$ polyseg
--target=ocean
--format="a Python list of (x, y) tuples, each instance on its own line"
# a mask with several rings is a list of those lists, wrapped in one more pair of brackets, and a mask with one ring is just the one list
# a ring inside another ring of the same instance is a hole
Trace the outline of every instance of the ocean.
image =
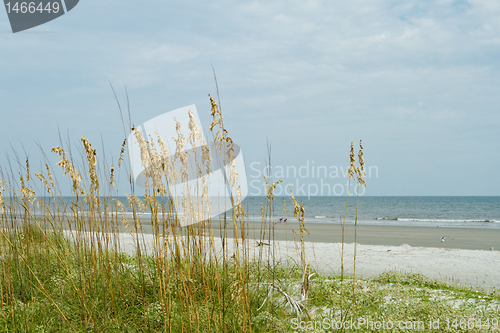
[[(469, 197), (461, 196), (360, 196), (358, 207), (358, 224), (403, 226), (460, 227), (489, 228), (500, 228), (500, 196), (490, 196), (486, 197), (474, 196)], [(305, 209), (305, 223), (341, 223), (344, 218), (346, 203), (346, 197), (296, 197), (297, 201), (301, 202)], [(275, 197), (274, 208), (274, 216), (277, 220), (281, 218), (287, 218), (289, 222), (294, 221), (292, 201), (288, 197), (284, 198), (287, 211), (284, 215), (283, 197)], [(261, 201), (264, 201), (264, 197), (247, 197), (244, 202), (244, 206), (248, 213), (249, 220), (261, 221)], [(352, 224), (355, 220), (356, 204), (356, 197), (349, 197), (347, 212), (346, 223)]]
[[(364, 196), (360, 196), (359, 201), (357, 218), (358, 224), (371, 225), (445, 227), (492, 228), (500, 229), (500, 196)], [(346, 197), (305, 197), (295, 197), (305, 207), (305, 223), (339, 224), (343, 221), (346, 207)], [(272, 220), (278, 222), (280, 218), (292, 223), (297, 221), (293, 214), (293, 203), (289, 197), (275, 197), (273, 214), (269, 218), (269, 209), (266, 210), (267, 221)], [(243, 205), (249, 221), (262, 221), (261, 213), (262, 203), (265, 203), (265, 197), (252, 196), (245, 199)], [(346, 224), (354, 224), (356, 216), (356, 196), (351, 196), (347, 208)], [(71, 197), (63, 197), (66, 213), (71, 216)], [(123, 203), (126, 213), (131, 215), (131, 210), (126, 197), (116, 197)], [(138, 215), (147, 218), (150, 214), (146, 212)], [(43, 211), (38, 212), (43, 215)]]

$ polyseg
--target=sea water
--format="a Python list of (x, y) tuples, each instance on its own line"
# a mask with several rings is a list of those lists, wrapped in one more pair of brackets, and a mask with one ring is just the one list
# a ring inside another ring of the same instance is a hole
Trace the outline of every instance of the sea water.
[[(345, 217), (346, 224), (353, 224), (356, 219), (356, 206), (357, 208), (357, 224), (407, 226), (500, 228), (500, 196), (359, 196), (359, 200), (354, 196), (347, 198), (338, 196), (332, 197), (321, 196), (316, 197), (298, 196), (295, 200), (305, 208), (305, 223), (317, 223), (338, 224), (343, 222)], [(264, 204), (266, 221), (278, 222), (285, 219), (290, 223), (297, 222), (297, 218), (293, 216), (294, 208), (292, 200), (288, 197), (275, 197), (271, 211), (265, 197), (252, 196), (245, 199), (243, 205), (248, 221), (262, 221), (262, 208)], [(61, 203), (68, 208), (60, 210), (59, 214), (73, 216), (72, 205), (72, 197), (63, 197)], [(124, 213), (132, 216), (132, 210), (126, 197), (116, 197), (123, 205), (125, 209)], [(135, 212), (140, 217), (147, 218), (150, 214), (147, 210), (143, 212)], [(347, 212), (346, 214), (346, 203), (348, 198)], [(231, 216), (230, 210), (226, 215)]]
[[(356, 206), (358, 206), (357, 213), (358, 224), (424, 226), (500, 228), (500, 196), (490, 196), (486, 197), (474, 196), (470, 197), (462, 196), (359, 196), (359, 203), (356, 197), (348, 197), (347, 214), (346, 213), (347, 197), (296, 197), (298, 203), (303, 205), (305, 209), (305, 221), (311, 223), (341, 223), (346, 215), (346, 223), (354, 223), (356, 216)], [(275, 197), (273, 218), (277, 220), (287, 218), (288, 222), (296, 220), (293, 214), (293, 202), (287, 197)], [(261, 202), (265, 204), (265, 197), (248, 197), (243, 204), (248, 213), (248, 219), (257, 221), (261, 219)]]

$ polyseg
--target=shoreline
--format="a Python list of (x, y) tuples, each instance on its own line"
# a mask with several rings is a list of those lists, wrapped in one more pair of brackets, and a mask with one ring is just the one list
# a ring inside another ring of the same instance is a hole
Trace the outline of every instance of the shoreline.
[[(393, 246), (408, 245), (412, 247), (427, 247), (449, 249), (484, 250), (500, 250), (500, 228), (446, 227), (376, 225), (358, 224), (356, 243), (364, 245), (370, 245)], [(280, 223), (266, 223), (250, 221), (244, 222), (245, 238), (262, 241), (273, 239), (277, 241), (293, 241), (295, 236), (298, 240), (299, 224), (295, 221)], [(342, 243), (342, 224), (305, 223), (305, 227), (309, 233), (304, 236), (306, 242), (325, 243)], [(213, 219), (211, 226), (214, 237), (224, 237), (224, 222)], [(354, 224), (350, 223), (345, 225), (344, 234), (344, 243), (354, 243)], [(150, 218), (139, 218), (141, 225), (141, 232), (148, 234), (153, 234)], [(225, 237), (234, 238), (234, 229), (232, 221), (228, 220), (226, 224), (226, 230)], [(107, 231), (113, 232), (117, 231), (121, 233), (128, 232), (120, 219), (117, 225), (113, 223), (113, 228)], [(201, 231), (201, 235), (210, 235), (209, 225), (205, 225)], [(62, 230), (71, 230), (67, 221), (62, 221)], [(241, 238), (241, 224), (238, 222), (238, 238)], [(178, 233), (186, 234), (187, 227), (182, 227)], [(194, 224), (192, 230), (198, 233), (198, 225)], [(133, 225), (132, 220), (128, 219), (130, 224)]]
[[(493, 251), (423, 247), (415, 247), (405, 244), (398, 246), (372, 245), (358, 244), (356, 250), (356, 276), (365, 278), (369, 278), (388, 271), (395, 271), (403, 273), (417, 273), (449, 284), (475, 288), (479, 287), (488, 290), (500, 287), (500, 251)], [(304, 242), (305, 259), (309, 266), (319, 273), (325, 275), (340, 274), (342, 252), (344, 255), (343, 264), (345, 277), (350, 278), (354, 272), (354, 243), (336, 243)], [(291, 240), (287, 241), (277, 240), (259, 246), (257, 241), (248, 239), (244, 242), (249, 260), (254, 260), (258, 258), (295, 265), (300, 262), (300, 244)], [(133, 255), (137, 254), (136, 241), (135, 235), (120, 232), (117, 239), (107, 238), (113, 244), (116, 240), (119, 251)], [(155, 248), (155, 236), (151, 234), (139, 234), (141, 252), (152, 255)], [(213, 239), (209, 237), (202, 236), (203, 243), (213, 247), (218, 256), (222, 254), (222, 239), (214, 235)], [(236, 241), (226, 241), (226, 254), (229, 258), (236, 252), (236, 248), (241, 249), (242, 243), (240, 239), (237, 246)], [(70, 231), (64, 231), (67, 237), (74, 237)]]
[[(357, 225), (357, 243), (365, 245), (399, 246), (406, 244), (412, 247), (428, 247), (450, 249), (485, 250), (500, 250), (500, 229), (496, 229), (441, 227), (369, 225)], [(311, 233), (305, 235), (305, 241), (319, 243), (342, 243), (342, 224), (319, 224), (306, 223), (304, 227)], [(294, 239), (294, 230), (297, 235), (300, 226), (296, 223), (277, 223), (272, 226), (268, 224), (263, 239), (269, 240), (269, 234), (271, 239), (285, 241)], [(245, 222), (246, 238), (261, 240), (261, 223)], [(354, 243), (354, 233), (355, 225), (346, 223), (344, 231), (344, 243)], [(220, 236), (223, 229), (218, 223), (213, 223), (214, 236)], [(232, 223), (228, 223), (227, 230), (227, 237), (234, 238)]]
[[(405, 226), (357, 225), (356, 275), (368, 278), (389, 271), (395, 271), (409, 273), (417, 273), (452, 284), (474, 287), (481, 287), (487, 290), (500, 287), (500, 229), (423, 227)], [(342, 224), (318, 224), (306, 223), (305, 227), (311, 233), (304, 236), (307, 262), (319, 272), (323, 274), (338, 274), (340, 271), (342, 247)], [(261, 237), (262, 223), (245, 222), (245, 235), (251, 258), (255, 258), (262, 249), (265, 255), (272, 246), (279, 258), (298, 259), (294, 238), (299, 241), (299, 223), (267, 223)], [(346, 224), (344, 232), (344, 272), (348, 275), (353, 275), (354, 251), (354, 224)], [(212, 230), (217, 249), (222, 249), (221, 238), (224, 229), (219, 221), (213, 221)], [(227, 238), (234, 239), (234, 230), (232, 222), (227, 222), (226, 234)], [(260, 240), (271, 246), (256, 246)], [(241, 229), (237, 238), (241, 241)], [(234, 242), (228, 242), (229, 246), (234, 246)], [(153, 235), (145, 236), (152, 239)], [(205, 232), (205, 236), (210, 234)]]

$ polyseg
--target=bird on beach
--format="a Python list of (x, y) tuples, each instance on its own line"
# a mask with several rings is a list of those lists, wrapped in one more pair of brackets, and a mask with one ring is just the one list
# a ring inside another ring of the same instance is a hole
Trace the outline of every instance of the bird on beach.
[(446, 238), (449, 238), (447, 237), (442, 237), (441, 240), (441, 242), (444, 242)]

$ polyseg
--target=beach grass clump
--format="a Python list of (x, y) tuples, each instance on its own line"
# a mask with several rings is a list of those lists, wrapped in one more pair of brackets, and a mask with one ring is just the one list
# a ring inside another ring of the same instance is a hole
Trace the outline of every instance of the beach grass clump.
[[(2, 294), (2, 310), (0, 314), (0, 327), (2, 331), (31, 331), (36, 327), (43, 327), (51, 331), (79, 331), (87, 329), (94, 331), (107, 332), (114, 329), (118, 331), (165, 331), (164, 323), (168, 321), (168, 329), (174, 332), (193, 331), (193, 323), (202, 331), (226, 331), (241, 331), (242, 316), (238, 299), (233, 297), (237, 292), (236, 279), (230, 278), (223, 291), (217, 288), (223, 283), (215, 278), (222, 275), (222, 267), (206, 265), (199, 267), (198, 272), (189, 271), (189, 279), (179, 276), (175, 270), (164, 271), (161, 276), (157, 274), (157, 263), (153, 256), (144, 256), (140, 262), (136, 256), (119, 253), (108, 253), (112, 258), (112, 266), (109, 271), (95, 266), (91, 261), (77, 262), (78, 248), (65, 237), (56, 240), (53, 235), (49, 239), (32, 237), (33, 244), (31, 253), (19, 250), (18, 256), (31, 256), (30, 269), (43, 286), (44, 291), (25, 276), (19, 274), (14, 254), (2, 257), (2, 279), (3, 283)], [(60, 242), (64, 242), (61, 246), (69, 259), (67, 267), (69, 275), (67, 275), (54, 252), (49, 250), (38, 253), (37, 248), (48, 248), (46, 242)], [(169, 300), (167, 304), (161, 304), (158, 291), (162, 284), (160, 279), (168, 280), (167, 289)], [(187, 260), (172, 260), (169, 265), (185, 272), (192, 263)], [(75, 289), (72, 280), (78, 280), (82, 270), (87, 277), (81, 289)], [(215, 320), (223, 298), (225, 302), (225, 322)], [(235, 263), (228, 263), (225, 267), (230, 277), (237, 271)], [(29, 237), (24, 233), (17, 233), (16, 237)], [(2, 246), (2, 253), (9, 253), (8, 248)], [(82, 314), (81, 301), (85, 302), (85, 310)], [(102, 256), (96, 255), (95, 260), (104, 260)], [(109, 283), (109, 273), (112, 277), (112, 288)], [(168, 306), (168, 311), (164, 311), (164, 306)], [(114, 292), (114, 298), (111, 294), (111, 288)], [(195, 322), (189, 322), (195, 318)]]
[[(117, 170), (102, 160), (87, 138), (81, 137), (81, 160), (62, 144), (51, 150), (60, 158), (54, 167), (59, 168), (70, 187), (62, 188), (52, 167), (45, 163), (46, 169), (31, 177), (29, 161), (16, 163), (21, 167), (17, 172), (10, 166), (0, 170), (1, 235), (0, 240), (1, 257), (0, 286), (1, 313), (0, 326), (7, 331), (28, 331), (48, 329), (54, 331), (101, 331), (122, 330), (189, 332), (239, 332), (262, 331), (254, 326), (263, 318), (270, 318), (280, 311), (279, 306), (272, 307), (267, 317), (258, 311), (268, 292), (266, 288), (254, 288), (252, 279), (259, 283), (275, 283), (286, 279), (275, 263), (276, 257), (260, 258), (253, 265), (248, 258), (244, 227), (244, 212), (241, 203), (241, 186), (234, 162), (234, 145), (224, 126), (222, 114), (214, 99), (210, 97), (213, 120), (210, 130), (215, 132), (215, 143), (227, 158), (225, 185), (230, 189), (232, 209), (217, 218), (205, 218), (210, 208), (208, 183), (195, 191), (201, 196), (191, 196), (192, 190), (187, 184), (188, 174), (193, 169), (198, 170), (198, 176), (210, 173), (212, 166), (208, 149), (191, 113), (189, 125), (190, 135), (184, 138), (178, 121), (175, 152), (173, 156), (160, 136), (146, 138), (134, 125), (129, 126), (139, 147), (147, 181), (145, 192), (138, 194), (131, 176), (130, 191), (125, 200), (111, 195), (118, 192), (118, 179), (123, 166), (126, 141), (122, 144)], [(120, 236), (122, 232), (129, 233), (134, 240), (135, 250), (126, 256), (121, 249)], [(213, 223), (223, 227), (222, 248), (217, 250), (214, 245)], [(195, 155), (197, 146), (203, 147), (201, 157), (192, 156), (200, 165), (188, 165), (190, 151)], [(144, 227), (150, 227), (154, 241), (152, 248), (146, 246)], [(181, 207), (188, 226), (184, 227), (175, 208)], [(171, 193), (166, 184), (178, 184), (179, 193)], [(225, 230), (231, 224), (235, 232), (230, 241)], [(69, 190), (70, 196), (61, 195)], [(254, 320), (258, 312), (261, 319)]]
[[(498, 320), (500, 294), (495, 290), (489, 293), (452, 286), (414, 274), (386, 273), (372, 279), (345, 276), (343, 268), (343, 245), (340, 275), (324, 276), (315, 271), (307, 260), (305, 207), (290, 193), (298, 229), (295, 241), (295, 258), (280, 258), (275, 240), (274, 191), (281, 181), (264, 177), (267, 189), (262, 208), (262, 223), (257, 255), (252, 256), (246, 231), (240, 180), (235, 165), (233, 141), (225, 128), (221, 111), (214, 98), (210, 98), (214, 143), (228, 160), (224, 181), (230, 194), (231, 209), (216, 217), (210, 217), (210, 187), (206, 181), (196, 184), (197, 188), (189, 188), (188, 180), (194, 171), (198, 177), (208, 174), (214, 169), (209, 147), (196, 125), (193, 114), (189, 112), (188, 137), (182, 134), (180, 122), (176, 123), (175, 147), (168, 147), (160, 135), (146, 137), (138, 128), (129, 123), (133, 138), (139, 147), (146, 178), (145, 189), (139, 192), (130, 174), (129, 191), (125, 197), (117, 197), (120, 175), (126, 167), (124, 155), (129, 142), (123, 141), (117, 163), (106, 163), (87, 138), (82, 137), (79, 148), (82, 156), (75, 156), (69, 147), (61, 144), (51, 150), (60, 160), (53, 167), (46, 160), (33, 178), (29, 159), (18, 158), (0, 171), (0, 332), (295, 332), (297, 322), (354, 321), (361, 319), (393, 321), (412, 320), (425, 322), (437, 318), (456, 320)], [(362, 142), (355, 167), (354, 148), (351, 144), (349, 177), (360, 186), (365, 185)], [(310, 330), (308, 324), (298, 331), (327, 332), (332, 330), (316, 325)], [(133, 242), (132, 249), (123, 245), (124, 237)], [(342, 328), (342, 331), (371, 332), (370, 328), (353, 330)], [(460, 331), (450, 327), (439, 331), (448, 332)], [(67, 183), (55, 176), (60, 171)], [(214, 235), (214, 226), (218, 226), (221, 233)], [(346, 225), (347, 202), (342, 231)], [(199, 161), (192, 166), (189, 161)]]
[[(3, 277), (11, 277), (10, 291), (2, 289), (2, 310), (0, 314), (0, 326), (3, 331), (72, 331), (71, 326), (77, 331), (110, 332), (217, 331), (240, 332), (243, 318), (237, 302), (237, 266), (233, 260), (227, 263), (229, 281), (225, 299), (221, 296), (216, 275), (222, 276), (222, 271), (214, 271), (215, 265), (199, 267), (198, 274), (189, 274), (192, 284), (188, 286), (174, 270), (164, 273), (172, 276), (158, 275), (154, 256), (146, 255), (142, 261), (143, 267), (141, 273), (137, 256), (120, 253), (111, 253), (116, 268), (112, 271), (116, 297), (114, 301), (109, 297), (106, 270), (95, 271), (90, 261), (83, 269), (94, 278), (86, 283), (89, 296), (84, 296), (86, 307), (92, 315), (85, 327), (78, 294), (70, 278), (76, 279), (81, 268), (76, 262), (68, 267), (70, 276), (66, 276), (54, 251), (37, 252), (33, 245), (33, 260), (31, 268), (59, 308), (66, 316), (69, 322), (65, 322), (57, 308), (40, 288), (32, 288), (30, 295), (22, 294), (22, 277), (16, 272), (13, 252), (2, 258), (2, 266), (11, 270), (3, 270)], [(356, 320), (369, 318), (372, 322), (429, 322), (438, 318), (450, 321), (450, 327), (442, 326), (441, 330), (425, 330), (425, 332), (461, 332), (460, 327), (454, 328), (454, 321), (460, 325), (460, 320), (499, 320), (500, 300), (495, 296), (479, 291), (451, 286), (416, 274), (405, 274), (394, 272), (387, 272), (371, 279), (357, 278)], [(256, 261), (248, 265), (249, 298), (251, 315), (248, 329), (254, 332), (294, 332), (297, 321), (309, 322), (340, 321), (341, 287), (350, 287), (354, 280), (338, 275), (330, 276), (316, 275), (310, 280), (308, 311), (299, 317), (286, 306), (286, 297), (281, 293), (275, 293), (262, 305), (269, 292), (262, 284), (275, 284), (292, 297), (299, 297), (302, 283), (302, 267), (279, 261), (272, 271), (260, 268)], [(47, 239), (34, 231), (25, 230), (26, 234), (18, 238), (30, 237), (38, 247), (47, 249), (45, 242), (54, 242), (70, 256), (77, 257), (77, 246), (62, 235), (55, 239), (51, 236)], [(164, 311), (158, 293), (161, 277), (170, 281), (167, 292), (170, 296), (168, 312)], [(210, 317), (216, 315), (223, 299), (227, 308), (225, 322), (215, 321)], [(173, 267), (190, 266), (190, 261), (172, 259), (169, 264)], [(348, 310), (352, 298), (344, 293), (343, 303)], [(345, 331), (373, 332), (368, 327)], [(310, 330), (304, 332), (329, 332), (323, 329)], [(18, 255), (28, 255), (24, 251)], [(8, 252), (5, 247), (1, 253)], [(495, 332), (493, 327), (488, 332)]]

